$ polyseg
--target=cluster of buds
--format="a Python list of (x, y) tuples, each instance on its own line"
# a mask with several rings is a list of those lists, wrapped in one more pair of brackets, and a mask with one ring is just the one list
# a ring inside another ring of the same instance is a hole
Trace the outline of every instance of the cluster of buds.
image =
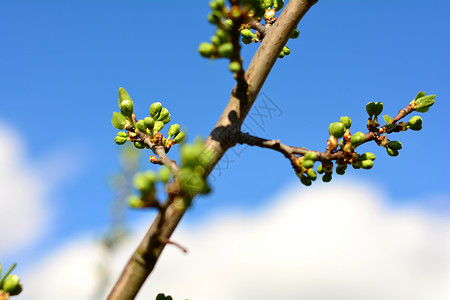
[(2, 275), (2, 266), (0, 263), (0, 299), (5, 300), (9, 299), (10, 296), (15, 296), (20, 294), (23, 288), (19, 276), (15, 275), (16, 274), (11, 274), (14, 269), (17, 266), (14, 263), (4, 275)]
[(160, 168), (158, 173), (151, 170), (144, 172), (137, 173), (134, 178), (134, 185), (136, 189), (140, 192), (140, 195), (132, 195), (128, 197), (128, 205), (133, 208), (141, 208), (158, 207), (159, 203), (156, 199), (155, 195), (156, 191), (155, 187), (156, 183), (160, 182), (164, 184), (168, 183), (171, 179), (171, 172), (165, 167)]
[(153, 103), (150, 107), (149, 116), (141, 120), (137, 120), (133, 110), (133, 101), (125, 89), (119, 87), (119, 103), (120, 113), (116, 112), (113, 113), (112, 122), (113, 126), (120, 130), (125, 130), (128, 132), (118, 132), (114, 140), (118, 145), (123, 145), (128, 141), (133, 142), (135, 147), (139, 149), (147, 147), (141, 135), (140, 138), (137, 133), (139, 132), (143, 133), (156, 145), (162, 145), (169, 149), (173, 145), (183, 142), (185, 138), (185, 133), (181, 131), (181, 128), (179, 124), (174, 124), (170, 126), (167, 139), (160, 133), (164, 126), (171, 121), (171, 116), (168, 109), (162, 106), (160, 102)]
[(191, 195), (210, 193), (210, 188), (204, 178), (204, 176), (209, 168), (209, 165), (212, 157), (210, 152), (204, 148), (204, 144), (201, 139), (198, 139), (191, 144), (186, 143), (182, 145), (180, 150), (181, 162), (181, 166), (182, 168), (178, 174), (178, 179), (180, 183), (181, 190), (186, 194)]
[[(336, 166), (335, 172), (339, 175), (344, 175), (348, 165), (352, 165), (353, 169), (372, 169), (376, 157), (373, 153), (369, 152), (360, 155), (355, 150), (362, 144), (371, 140), (375, 141), (379, 146), (384, 147), (390, 156), (397, 156), (403, 147), (401, 141), (391, 141), (386, 137), (385, 133), (400, 132), (409, 129), (417, 131), (422, 128), (422, 119), (418, 116), (414, 116), (407, 122), (395, 123), (413, 111), (426, 112), (434, 103), (435, 94), (427, 96), (424, 92), (420, 92), (416, 97), (406, 108), (399, 111), (398, 115), (395, 119), (387, 115), (383, 116), (386, 124), (380, 127), (378, 116), (383, 112), (383, 103), (379, 102), (369, 102), (366, 106), (366, 111), (369, 116), (367, 126), (369, 133), (357, 132), (353, 134), (349, 130), (353, 121), (347, 116), (340, 117), (339, 122), (330, 123), (328, 130), (330, 135), (327, 141), (327, 148), (325, 152), (309, 151), (302, 156), (293, 158), (292, 163), (297, 175), (304, 185), (308, 186), (317, 179), (317, 174), (323, 174), (322, 179), (325, 183), (331, 181), (333, 170), (333, 164), (332, 160), (335, 160)], [(318, 159), (323, 163), (314, 171), (314, 164)]]

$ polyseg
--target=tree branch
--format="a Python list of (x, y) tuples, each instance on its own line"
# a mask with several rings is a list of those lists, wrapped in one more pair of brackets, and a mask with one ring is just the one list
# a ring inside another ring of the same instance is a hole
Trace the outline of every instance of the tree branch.
[[(291, 33), (308, 10), (315, 4), (318, 0), (291, 0), (286, 6), (275, 24), (267, 33), (251, 62), (249, 67), (245, 74), (245, 85), (239, 82), (234, 89), (228, 104), (211, 133), (205, 142), (205, 147), (214, 154), (205, 176), (209, 174), (227, 150), (236, 144), (236, 135), (253, 104), (263, 84), (284, 46), (288, 40)], [(125, 300), (134, 299), (146, 279), (153, 269), (165, 245), (160, 241), (168, 240), (176, 228), (192, 200), (193, 195), (181, 195), (177, 179), (169, 185), (169, 196), (166, 202), (168, 208), (159, 213), (142, 241), (130, 259), (113, 289), (108, 297), (109, 300)], [(238, 88), (243, 86), (246, 88)]]

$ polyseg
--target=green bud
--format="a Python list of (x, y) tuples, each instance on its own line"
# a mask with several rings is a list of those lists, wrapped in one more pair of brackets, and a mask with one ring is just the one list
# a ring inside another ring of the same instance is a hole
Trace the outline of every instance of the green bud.
[(426, 93), (422, 91), (420, 91), (416, 96), (414, 100), (416, 100), (422, 97), (426, 96)]
[(128, 133), (124, 132), (119, 132), (118, 131), (117, 136), (122, 137), (128, 138)]
[(373, 160), (363, 160), (361, 163), (361, 167), (364, 169), (370, 169), (372, 168), (374, 164)]
[(144, 118), (144, 123), (146, 128), (150, 130), (154, 130), (153, 129), (155, 122), (153, 118), (151, 117), (148, 117)]
[(399, 155), (399, 154), (398, 150), (396, 150), (386, 147), (386, 150), (389, 156), (393, 156), (394, 157)]
[(166, 123), (170, 122), (170, 114), (167, 108), (163, 107), (161, 111), (160, 112), (159, 117), (157, 119), (158, 121), (162, 121), (164, 124), (168, 124)]
[(344, 124), (345, 128), (348, 129), (350, 128), (352, 123), (351, 119), (347, 116), (344, 116), (340, 118), (340, 122)]
[(301, 175), (300, 178), (301, 183), (305, 185), (306, 186), (310, 186), (312, 183), (311, 179), (307, 176)]
[(121, 101), (128, 100), (132, 101), (132, 99), (131, 98), (125, 89), (121, 87), (120, 87), (118, 92), (119, 94), (119, 105), (123, 102)]
[(121, 110), (122, 114), (129, 118), (131, 118), (131, 117), (133, 113), (133, 102), (130, 100), (123, 100), (119, 106), (120, 110)]
[(127, 198), (127, 200), (129, 207), (134, 208), (143, 208), (144, 206), (144, 202), (140, 199), (141, 198), (135, 195), (132, 195)]
[(285, 55), (289, 55), (291, 52), (289, 48), (285, 46), (284, 47), (282, 51)]
[(134, 186), (140, 191), (144, 194), (148, 194), (154, 191), (154, 185), (157, 179), (156, 174), (152, 171), (148, 171), (148, 172), (136, 174), (135, 178), (134, 179)]
[(233, 52), (233, 47), (232, 43), (225, 43), (221, 45), (217, 48), (218, 53), (220, 57), (228, 57), (228, 58), (232, 56)]
[(416, 104), (414, 110), (418, 112), (425, 112), (429, 110), (429, 106), (430, 107), (434, 104), (436, 95), (427, 95), (429, 96), (424, 96), (419, 98), (415, 100)]
[(181, 130), (173, 140), (173, 143), (176, 144), (182, 143), (185, 139), (186, 135), (185, 136), (185, 132), (182, 131)]
[(244, 44), (251, 44), (253, 42), (253, 38), (251, 37), (244, 37), (241, 39)]
[(164, 125), (164, 122), (160, 121), (156, 121), (154, 124), (153, 130), (156, 132), (158, 132), (163, 129)]
[(221, 21), (221, 17), (219, 13), (215, 12), (208, 14), (208, 21), (212, 24), (216, 25), (220, 23)]
[(356, 161), (358, 162), (354, 162), (352, 165), (353, 168), (356, 169), (360, 169), (361, 167), (361, 161)]
[(167, 167), (163, 167), (159, 169), (159, 178), (162, 182), (166, 183), (170, 181), (171, 175), (171, 173)]
[(298, 29), (294, 29), (291, 34), (290, 37), (291, 39), (295, 39), (298, 38), (300, 33)]
[(228, 41), (229, 33), (221, 29), (217, 29), (215, 35), (219, 38), (221, 42), (226, 42)]
[(361, 160), (375, 160), (376, 158), (375, 154), (368, 152), (363, 154), (358, 158)]
[(341, 149), (343, 149), (345, 145), (344, 142), (344, 140), (340, 140), (338, 144)]
[(306, 159), (302, 161), (302, 166), (307, 169), (311, 168), (312, 166), (313, 168), (314, 162), (315, 161)]
[(233, 27), (233, 21), (230, 19), (226, 19), (223, 23), (228, 30), (231, 30)]
[(282, 52), (277, 56), (280, 58), (284, 58), (285, 55), (284, 52)]
[(273, 9), (274, 7), (275, 11), (277, 11), (281, 10), (284, 5), (284, 0), (274, 0)]
[(369, 116), (370, 117), (374, 116), (377, 110), (376, 109), (376, 104), (374, 102), (370, 102), (366, 104), (366, 110)]
[(376, 102), (375, 105), (375, 116), (376, 116), (380, 115), (383, 110), (383, 103), (381, 102)]
[(136, 128), (140, 131), (145, 133), (146, 131), (146, 127), (144, 121), (145, 120), (139, 120), (136, 124)]
[(113, 116), (111, 121), (113, 125), (116, 129), (123, 130), (128, 121), (126, 117), (121, 113), (113, 112)]
[(248, 29), (244, 29), (240, 31), (241, 35), (244, 37), (249, 38), (253, 38), (254, 36), (254, 35), (251, 30)]
[(134, 146), (138, 149), (143, 149), (145, 148), (145, 144), (143, 142), (139, 141), (135, 141), (134, 144)]
[(305, 160), (309, 160), (316, 161), (317, 159), (317, 154), (313, 151), (309, 151), (307, 152), (306, 152), (304, 156)]
[(204, 42), (200, 44), (198, 50), (201, 56), (207, 58), (211, 57), (214, 52), (214, 45), (211, 44), (206, 42)]
[(151, 104), (149, 112), (151, 118), (152, 117), (155, 121), (158, 118), (160, 113), (162, 109), (162, 103), (158, 102), (154, 102), (156, 103)]
[(3, 284), (2, 288), (5, 293), (9, 293), (12, 297), (13, 296), (20, 294), (22, 290), (22, 283), (20, 282), (20, 278), (16, 275), (9, 275), (5, 280)]
[(361, 144), (365, 141), (365, 134), (361, 132), (357, 132), (351, 136), (350, 141), (353, 147), (355, 147)]
[(212, 36), (210, 39), (211, 43), (216, 46), (220, 45), (222, 43), (219, 37), (216, 36)]
[(241, 70), (241, 66), (239, 62), (234, 61), (229, 64), (229, 69), (230, 71), (235, 73), (240, 71)]
[(317, 173), (311, 168), (307, 170), (307, 176), (313, 181), (315, 181), (317, 178)]
[(345, 132), (345, 127), (343, 123), (339, 122), (334, 122), (329, 125), (329, 129), (328, 130), (330, 134), (336, 138), (342, 138)]
[(265, 9), (268, 9), (272, 7), (274, 4), (274, 0), (264, 0), (261, 2), (261, 6)]
[(391, 149), (396, 150), (401, 150), (402, 148), (402, 143), (398, 141), (390, 141), (387, 146)]
[(217, 0), (215, 1), (211, 1), (209, 4), (212, 10), (221, 10), (224, 6), (224, 1), (222, 0)]
[(192, 171), (189, 169), (182, 169), (178, 174), (178, 178), (180, 182), (180, 187), (182, 191), (186, 194), (190, 195), (203, 194), (209, 193), (210, 189), (205, 180), (196, 172)]
[(317, 169), (317, 173), (322, 174), (324, 173), (323, 166), (321, 165), (319, 165)]
[(119, 145), (123, 145), (125, 142), (126, 144), (127, 138), (125, 137), (117, 136), (114, 138), (114, 142)]
[(171, 137), (175, 137), (179, 133), (181, 128), (179, 124), (174, 124), (170, 126), (168, 133), (168, 138), (170, 139)]
[(346, 170), (346, 165), (344, 165), (336, 167), (336, 174), (340, 175), (344, 175)]
[(332, 179), (332, 173), (325, 173), (322, 177), (322, 181), (326, 183), (331, 181)]
[(418, 131), (422, 129), (422, 125), (423, 121), (421, 117), (417, 116), (415, 116), (411, 118), (408, 123), (410, 129), (413, 130)]

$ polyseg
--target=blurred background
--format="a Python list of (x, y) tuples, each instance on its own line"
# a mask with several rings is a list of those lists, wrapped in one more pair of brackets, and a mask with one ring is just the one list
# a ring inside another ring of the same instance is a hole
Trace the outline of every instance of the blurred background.
[[(327, 184), (316, 182), (309, 189), (300, 184), (286, 159), (276, 152), (241, 146), (229, 150), (209, 179), (213, 192), (196, 200), (173, 238), (190, 250), (187, 256), (173, 246), (167, 248), (138, 299), (153, 299), (158, 292), (172, 294), (175, 299), (270, 299), (279, 298), (313, 300), (344, 299), (450, 299), (450, 200), (448, 151), (450, 144), (445, 130), (450, 96), (450, 3), (444, 0), (338, 1), (320, 0), (299, 24), (300, 38), (287, 42), (292, 54), (277, 61), (244, 125), (243, 129), (264, 138), (278, 138), (287, 144), (323, 151), (326, 146), (328, 124), (345, 115), (352, 117), (352, 131), (365, 130), (365, 104), (370, 101), (383, 101), (384, 113), (393, 116), (411, 101), (420, 90), (437, 95), (435, 105), (425, 114), (423, 131), (397, 134), (404, 147), (397, 158), (390, 157), (375, 144), (365, 145), (361, 151), (374, 152), (377, 156), (373, 170), (353, 170)], [(227, 102), (234, 82), (225, 60), (208, 61), (197, 54), (198, 44), (214, 35), (214, 27), (207, 23), (208, 1), (4, 1), (0, 2), (0, 85), (2, 98), (0, 109), (0, 259), (5, 268), (17, 260), (16, 272), (24, 281), (24, 291), (17, 299), (100, 299), (116, 278), (154, 217), (154, 213), (121, 208), (117, 201), (123, 191), (123, 154), (113, 140), (117, 132), (110, 122), (113, 111), (117, 111), (117, 89), (124, 86), (134, 100), (136, 116), (144, 118), (151, 103), (160, 101), (170, 110), (173, 122), (181, 124), (188, 131), (188, 142), (199, 136), (207, 137)], [(112, 215), (126, 234), (115, 247), (105, 247), (112, 228)], [(148, 161), (149, 151), (141, 151), (135, 170), (154, 168)], [(246, 67), (258, 45), (244, 46), (243, 57)], [(172, 159), (179, 156), (176, 147), (170, 152)]]

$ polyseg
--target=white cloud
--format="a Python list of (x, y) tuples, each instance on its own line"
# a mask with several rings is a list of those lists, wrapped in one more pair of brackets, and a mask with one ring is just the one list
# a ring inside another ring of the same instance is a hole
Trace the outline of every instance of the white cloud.
[[(352, 182), (342, 182), (338, 185), (319, 186), (308, 189), (288, 191), (270, 206), (260, 209), (252, 215), (228, 212), (216, 216), (196, 227), (182, 225), (173, 238), (189, 248), (189, 254), (185, 255), (172, 246), (167, 248), (150, 279), (137, 299), (153, 299), (158, 291), (173, 295), (176, 300), (185, 299), (202, 300), (287, 299), (320, 300), (360, 299), (369, 300), (450, 300), (450, 220), (436, 217), (416, 209), (394, 209), (387, 206), (386, 196), (381, 194), (378, 187)], [(94, 241), (85, 238), (76, 240), (51, 254), (24, 277), (25, 290), (22, 299), (89, 299), (95, 285), (95, 273), (93, 269), (103, 255)], [(136, 245), (143, 232), (132, 236), (110, 261), (116, 277)]]
[[(38, 241), (47, 231), (52, 218), (52, 210), (48, 198), (60, 182), (65, 179), (60, 173), (57, 177), (51, 175), (64, 168), (65, 174), (70, 176), (80, 170), (75, 168), (70, 164), (60, 164), (64, 156), (68, 162), (73, 160), (73, 151), (69, 152), (64, 149), (61, 151), (57, 149), (50, 155), (39, 160), (32, 160), (27, 157), (27, 145), (22, 135), (13, 128), (4, 123), (0, 123), (0, 130), (2, 137), (0, 141), (0, 250), (1, 258), (4, 259), (16, 251), (20, 251)], [(69, 155), (71, 159), (67, 159)]]

